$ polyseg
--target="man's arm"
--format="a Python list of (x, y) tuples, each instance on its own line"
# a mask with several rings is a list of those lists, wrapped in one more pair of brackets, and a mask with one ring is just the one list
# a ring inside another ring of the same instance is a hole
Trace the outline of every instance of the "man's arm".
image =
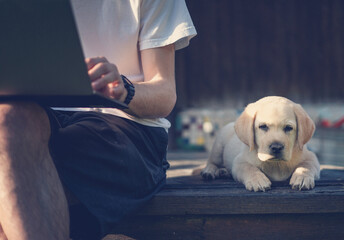
[[(157, 48), (148, 49), (141, 51), (141, 58), (144, 76), (144, 82), (134, 83), (135, 89), (135, 93), (134, 97), (130, 103), (128, 112), (139, 117), (146, 118), (166, 117), (172, 110), (176, 101), (175, 70), (175, 57), (174, 44)], [(92, 87), (96, 90), (108, 96), (124, 102), (127, 95), (127, 91), (124, 87), (120, 74), (115, 64), (109, 62), (103, 57), (96, 58), (89, 58), (85, 60), (89, 70), (88, 72), (92, 82)]]
[(141, 51), (141, 57), (144, 76), (144, 82), (142, 82), (135, 84), (135, 95), (129, 106), (130, 110), (136, 115), (140, 117), (150, 118), (159, 117), (166, 117), (172, 110), (175, 104), (176, 100), (175, 71), (175, 56), (174, 45), (169, 45), (164, 47), (149, 49)]

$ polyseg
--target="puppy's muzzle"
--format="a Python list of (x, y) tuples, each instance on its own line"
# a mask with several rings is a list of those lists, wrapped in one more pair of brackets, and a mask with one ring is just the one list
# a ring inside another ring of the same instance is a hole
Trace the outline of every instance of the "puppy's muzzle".
[(270, 152), (271, 154), (277, 157), (280, 157), (282, 154), (284, 149), (284, 145), (282, 143), (278, 142), (274, 142), (269, 146)]

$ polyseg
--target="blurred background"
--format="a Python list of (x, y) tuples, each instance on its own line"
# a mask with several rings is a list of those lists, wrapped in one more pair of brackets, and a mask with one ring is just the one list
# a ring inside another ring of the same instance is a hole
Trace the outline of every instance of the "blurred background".
[(253, 102), (264, 96), (273, 95), (283, 96), (302, 104), (317, 125), (317, 130), (309, 146), (316, 153), (323, 164), (344, 165), (344, 1), (339, 0), (185, 0), (198, 33), (188, 48), (176, 52), (176, 75), (178, 99), (173, 113), (169, 116), (172, 126), (170, 133), (170, 151), (194, 151), (208, 153), (217, 132), (223, 125), (236, 119), (248, 103)]

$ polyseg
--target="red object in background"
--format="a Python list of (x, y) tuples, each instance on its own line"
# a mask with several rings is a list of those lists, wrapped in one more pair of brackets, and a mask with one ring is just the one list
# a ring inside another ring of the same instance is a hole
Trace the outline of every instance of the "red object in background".
[(320, 124), (321, 126), (326, 128), (330, 128), (332, 124), (331, 123), (330, 121), (326, 120), (322, 120)]
[(340, 128), (343, 124), (344, 126), (344, 117), (343, 117), (340, 119), (332, 125), (332, 127), (336, 128)]
[(344, 117), (342, 117), (342, 118), (332, 124), (329, 120), (322, 120), (320, 124), (322, 127), (329, 128), (339, 128), (344, 125)]

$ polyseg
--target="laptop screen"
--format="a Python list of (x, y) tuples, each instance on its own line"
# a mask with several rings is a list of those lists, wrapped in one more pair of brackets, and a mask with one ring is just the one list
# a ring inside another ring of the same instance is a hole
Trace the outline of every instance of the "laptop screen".
[(15, 0), (0, 0), (0, 55), (0, 95), (83, 95), (90, 94), (92, 91), (76, 26), (69, 0)]

